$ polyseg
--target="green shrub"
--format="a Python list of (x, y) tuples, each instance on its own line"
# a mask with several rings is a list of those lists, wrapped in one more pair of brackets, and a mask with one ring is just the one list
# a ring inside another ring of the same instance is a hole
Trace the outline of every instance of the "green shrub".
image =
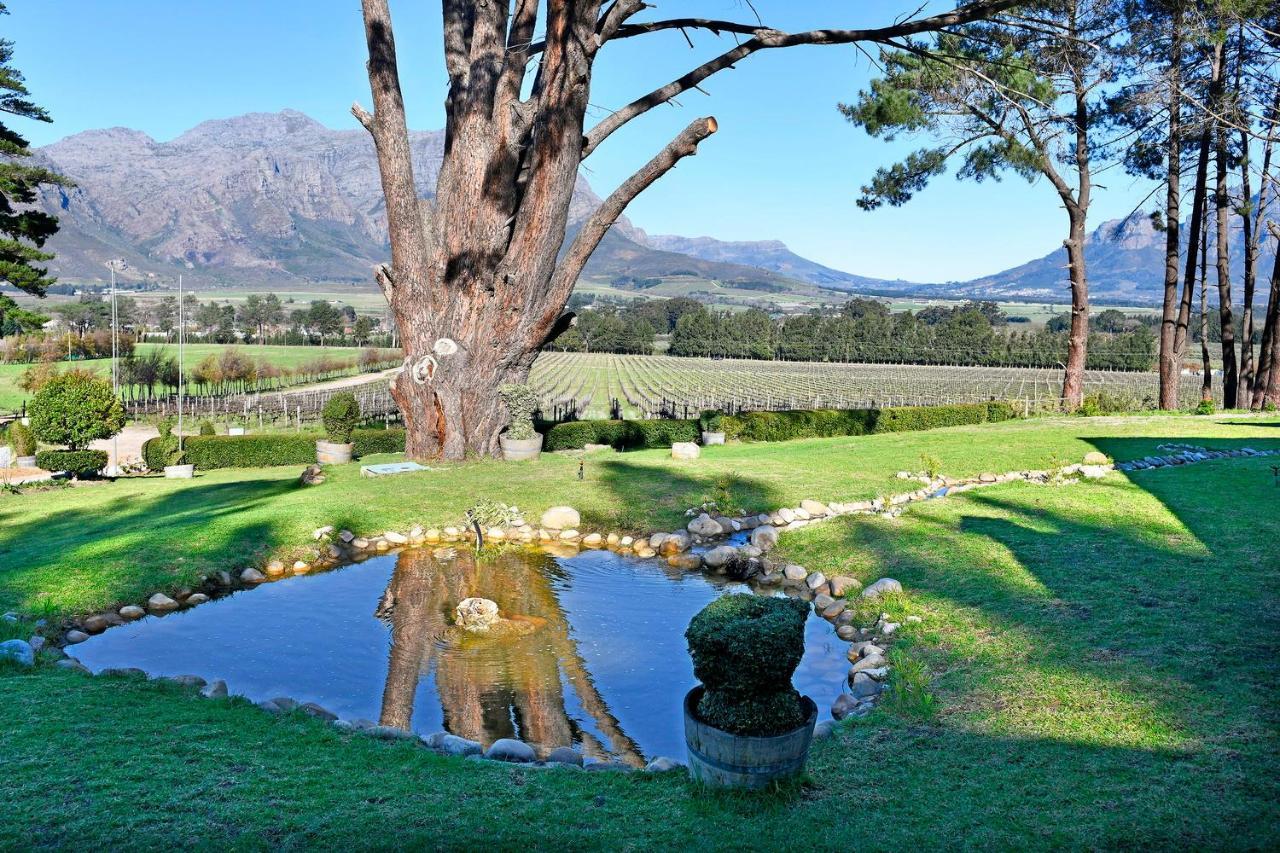
[(369, 428), (352, 430), (353, 457), (360, 457), (374, 454), (403, 452), (406, 445), (406, 437), (405, 430), (400, 428), (390, 428), (384, 429)]
[(894, 649), (890, 654), (891, 671), (888, 689), (885, 696), (885, 703), (890, 708), (901, 715), (922, 720), (930, 719), (937, 714), (941, 703), (937, 696), (929, 690), (930, 680), (929, 674), (923, 663)]
[(20, 421), (14, 421), (9, 428), (8, 437), (16, 456), (22, 457), (35, 455), (36, 450), (36, 442), (35, 437), (31, 429)]
[(361, 414), (358, 402), (351, 392), (342, 392), (332, 396), (326, 401), (322, 410), (322, 420), (329, 441), (338, 444), (346, 444), (350, 442), (351, 434), (361, 419)]
[(1201, 416), (1214, 414), (1215, 408), (1213, 401), (1209, 400), (1202, 400), (1194, 411), (1194, 415), (1201, 415)]
[(214, 424), (208, 420), (201, 420), (198, 425), (198, 434), (201, 436), (212, 436), (217, 434)]
[(65, 471), (78, 480), (94, 476), (108, 464), (108, 455), (105, 451), (91, 450), (46, 450), (36, 454), (36, 463), (38, 467), (48, 471)]
[(697, 419), (701, 431), (714, 433), (722, 431), (724, 414), (715, 410), (702, 411)]
[(794, 599), (735, 594), (723, 596), (705, 607), (691, 621), (685, 634), (696, 676), (706, 688), (696, 710), (699, 718), (705, 723), (734, 734), (768, 736), (792, 730), (805, 722), (808, 708), (790, 682), (804, 652), (804, 627), (809, 611), (808, 603)]
[(1120, 414), (1155, 409), (1155, 402), (1149, 395), (1139, 396), (1133, 393), (1120, 391), (1110, 391), (1105, 389), (1085, 396), (1077, 413), (1083, 416), (1094, 416), (1110, 414)]
[(506, 437), (513, 440), (522, 441), (534, 438), (536, 434), (532, 418), (540, 405), (540, 399), (536, 392), (526, 384), (505, 384), (500, 387), (499, 394), (507, 407), (509, 422), (505, 432)]
[(697, 421), (688, 420), (644, 420), (638, 421), (595, 420), (591, 421), (575, 421), (552, 425), (547, 429), (544, 448), (549, 451), (581, 449), (588, 444), (599, 444), (608, 445), (621, 450), (632, 449), (669, 447), (672, 443), (697, 441), (699, 434)]
[(31, 427), (37, 439), (49, 444), (65, 445), (73, 451), (83, 448), (93, 441), (111, 437), (123, 428), (125, 421), (123, 409), (109, 382), (94, 375), (80, 371), (71, 371), (50, 379), (34, 396), (29, 406)]

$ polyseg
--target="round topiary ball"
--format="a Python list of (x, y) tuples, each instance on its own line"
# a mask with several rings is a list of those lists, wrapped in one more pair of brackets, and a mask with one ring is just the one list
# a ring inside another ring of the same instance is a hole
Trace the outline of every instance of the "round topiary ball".
[(809, 611), (808, 603), (796, 599), (764, 597), (747, 594), (735, 594), (721, 597), (707, 606), (692, 619), (685, 635), (697, 678), (711, 691), (726, 692), (743, 696), (769, 694), (789, 689), (791, 678), (804, 653), (804, 627)]

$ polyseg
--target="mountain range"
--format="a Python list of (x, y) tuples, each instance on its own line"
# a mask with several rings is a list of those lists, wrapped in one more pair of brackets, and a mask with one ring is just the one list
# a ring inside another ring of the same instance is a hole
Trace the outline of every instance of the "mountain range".
[[(123, 128), (84, 131), (37, 150), (37, 159), (75, 181), (75, 187), (45, 189), (39, 203), (60, 218), (61, 228), (48, 247), (57, 255), (49, 267), (66, 283), (97, 283), (107, 280), (109, 262), (116, 261), (122, 280), (168, 282), (181, 271), (195, 287), (230, 286), (287, 289), (310, 283), (372, 284), (371, 267), (388, 257), (384, 206), (373, 148), (363, 129), (333, 130), (299, 112), (286, 110), (204, 122), (170, 141), (158, 142), (141, 132)], [(584, 278), (632, 288), (660, 278), (682, 277), (767, 293), (799, 292), (838, 299), (850, 292), (965, 298), (975, 297), (1062, 302), (1067, 296), (1061, 249), (1014, 269), (972, 281), (928, 284), (870, 278), (830, 268), (795, 254), (779, 241), (729, 242), (712, 238), (648, 234), (623, 218), (610, 232), (584, 272)], [(1093, 232), (1088, 246), (1092, 295), (1098, 298), (1143, 303), (1158, 300), (1163, 267), (1163, 236), (1138, 214), (1120, 222), (1105, 223)], [(443, 132), (419, 131), (410, 135), (420, 193), (431, 196), (443, 153)], [(585, 180), (580, 177), (571, 210), (571, 231), (601, 202)]]

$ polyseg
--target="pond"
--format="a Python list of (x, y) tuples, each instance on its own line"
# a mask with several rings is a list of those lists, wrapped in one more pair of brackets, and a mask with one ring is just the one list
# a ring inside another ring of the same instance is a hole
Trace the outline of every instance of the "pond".
[[(691, 617), (720, 594), (751, 591), (745, 584), (602, 550), (557, 558), (537, 549), (474, 550), (427, 548), (376, 557), (338, 569), (267, 584), (186, 610), (113, 628), (77, 646), (75, 656), (90, 669), (137, 667), (154, 676), (194, 675), (227, 681), (231, 692), (258, 701), (281, 696), (319, 704), (346, 719), (366, 719), (424, 734), (442, 730), (488, 745), (498, 738), (517, 737), (533, 745), (541, 756), (556, 746), (573, 745), (586, 755), (638, 765), (658, 755), (684, 758), (681, 699), (695, 681), (683, 634)], [(847, 647), (825, 620), (811, 615), (806, 628), (806, 650), (793, 682), (825, 710), (845, 684)], [(454, 626), (454, 609), (461, 600), (475, 596), (491, 599), (518, 630), (476, 635)]]

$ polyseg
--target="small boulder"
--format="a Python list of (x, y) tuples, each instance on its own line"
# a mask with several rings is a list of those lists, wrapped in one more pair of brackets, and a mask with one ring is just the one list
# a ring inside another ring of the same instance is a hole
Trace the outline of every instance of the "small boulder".
[(201, 695), (206, 698), (225, 698), (228, 694), (228, 689), (225, 681), (219, 679), (209, 684), (201, 691)]
[(408, 537), (401, 533), (394, 531), (388, 531), (383, 534), (385, 540), (394, 545), (403, 545), (408, 543)]
[(485, 758), (492, 760), (520, 763), (528, 763), (536, 760), (536, 754), (532, 747), (522, 741), (510, 738), (503, 738), (494, 742), (484, 753)]
[(669, 535), (664, 539), (658, 549), (659, 553), (664, 556), (674, 556), (682, 553), (690, 547), (690, 540), (686, 533), (681, 532), (677, 532)]
[(770, 525), (763, 525), (755, 528), (752, 532), (750, 538), (751, 545), (757, 548), (762, 552), (767, 552), (776, 547), (778, 540), (778, 530)]
[(864, 672), (850, 673), (850, 684), (853, 697), (860, 699), (872, 698), (878, 695), (882, 689), (881, 683)]
[(271, 560), (266, 567), (266, 574), (270, 576), (278, 576), (283, 574), (285, 570), (285, 566), (282, 560)]
[(843, 720), (852, 714), (859, 704), (857, 700), (851, 695), (843, 692), (833, 703), (831, 713), (834, 720)]
[(701, 449), (696, 443), (690, 442), (675, 442), (671, 448), (671, 458), (678, 460), (690, 461), (700, 458)]
[(147, 600), (147, 609), (153, 613), (166, 613), (178, 609), (178, 603), (168, 596), (161, 593), (155, 593)]
[(364, 730), (368, 735), (381, 739), (390, 740), (410, 740), (416, 737), (413, 732), (397, 727), (381, 725), (376, 725), (372, 727)]
[(455, 623), (466, 631), (481, 632), (487, 632), (493, 624), (499, 621), (499, 609), (497, 604), (491, 600), (477, 597), (465, 599), (459, 603), (455, 609)]
[(1106, 465), (1110, 463), (1109, 457), (1105, 454), (1098, 451), (1091, 451), (1086, 453), (1083, 459), (1083, 464), (1088, 466), (1101, 465)]
[(797, 583), (802, 582), (808, 577), (808, 572), (804, 567), (792, 564), (785, 567), (783, 571), (784, 578), (788, 581)]
[(82, 643), (89, 639), (89, 635), (82, 631), (73, 629), (66, 632), (64, 636), (64, 642), (68, 645), (72, 645)]
[(209, 601), (210, 600), (209, 596), (203, 593), (194, 593), (185, 600), (184, 604), (187, 606), (195, 606)]
[(797, 520), (798, 517), (792, 509), (784, 507), (778, 510), (776, 514), (783, 524), (789, 524)]
[(883, 667), (887, 665), (887, 659), (881, 654), (877, 653), (873, 653), (862, 656), (852, 667), (851, 672), (855, 673), (878, 668)]
[(313, 486), (323, 484), (326, 478), (323, 471), (319, 465), (314, 464), (308, 466), (303, 472), (300, 478), (300, 483), (304, 486)]
[(815, 611), (820, 613), (835, 602), (834, 598), (825, 593), (820, 593), (815, 596), (813, 603)]
[(301, 705), (298, 710), (307, 715), (328, 722), (332, 722), (338, 719), (338, 715), (334, 713), (314, 702), (308, 702)]
[(806, 580), (806, 584), (809, 589), (816, 592), (826, 584), (826, 577), (819, 571), (814, 571), (807, 576)]
[(862, 592), (862, 598), (873, 599), (889, 593), (899, 593), (903, 590), (901, 583), (894, 579), (890, 578), (882, 578), (866, 587)]
[(87, 617), (81, 620), (81, 628), (86, 632), (90, 634), (100, 634), (110, 625), (104, 615), (96, 614)]
[(844, 613), (847, 607), (847, 602), (842, 599), (837, 599), (827, 606), (821, 609), (820, 613), (823, 618), (830, 621), (835, 619)]
[(578, 527), (581, 523), (580, 514), (574, 508), (566, 506), (557, 506), (549, 509), (541, 515), (541, 527), (551, 530), (562, 530)]
[(644, 767), (644, 771), (648, 773), (664, 773), (682, 769), (682, 765), (673, 759), (664, 756), (660, 756), (655, 758)]
[(448, 755), (462, 757), (474, 755), (481, 755), (484, 747), (479, 742), (467, 739), (445, 732), (437, 732), (423, 739), (424, 743), (431, 748)]
[(707, 551), (703, 556), (703, 560), (708, 567), (715, 568), (720, 568), (728, 564), (737, 557), (737, 549), (732, 546), (720, 546)]
[(848, 593), (859, 589), (861, 585), (859, 581), (851, 577), (838, 575), (830, 579), (832, 594), (835, 598), (842, 598)]
[(827, 505), (815, 500), (806, 499), (801, 501), (800, 507), (812, 517), (816, 518), (826, 516), (831, 514), (831, 510)]
[(35, 651), (27, 641), (19, 639), (13, 639), (0, 643), (0, 660), (10, 660), (27, 667), (34, 666), (35, 658)]
[(313, 539), (318, 541), (327, 537), (334, 532), (334, 527), (331, 525), (327, 525), (322, 527), (318, 528), (313, 531)]
[(590, 533), (583, 537), (582, 542), (582, 546), (589, 548), (601, 548), (604, 544), (604, 539), (600, 533)]
[(545, 760), (548, 764), (570, 765), (582, 767), (583, 759), (580, 753), (570, 747), (562, 746), (554, 749), (548, 754)]
[(688, 523), (687, 528), (689, 532), (699, 536), (708, 537), (720, 536), (725, 532), (721, 525), (717, 522), (707, 513), (703, 513), (696, 518)]
[(830, 738), (834, 731), (836, 722), (835, 720), (825, 720), (816, 724), (813, 734), (813, 740), (821, 740)]
[(240, 573), (239, 578), (242, 583), (249, 584), (257, 584), (263, 582), (266, 578), (257, 570), (253, 568), (246, 568)]

